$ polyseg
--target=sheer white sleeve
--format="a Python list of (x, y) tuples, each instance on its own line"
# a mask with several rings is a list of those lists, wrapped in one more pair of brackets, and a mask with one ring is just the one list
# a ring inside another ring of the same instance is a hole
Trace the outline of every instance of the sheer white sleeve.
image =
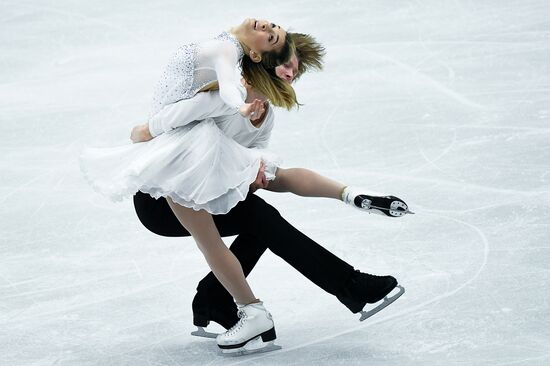
[(225, 103), (235, 110), (238, 110), (245, 103), (239, 91), (239, 87), (241, 84), (241, 78), (237, 66), (239, 61), (237, 51), (233, 45), (225, 43), (218, 46), (218, 49), (214, 56), (214, 66), (219, 86), (219, 90), (220, 96)]
[[(188, 124), (194, 121), (201, 120), (211, 117), (216, 117), (235, 113), (235, 111), (223, 102), (217, 90), (212, 92), (203, 92), (197, 93), (194, 97), (170, 104), (166, 106), (162, 109), (149, 120), (149, 129), (152, 136), (155, 137), (163, 133)], [(238, 96), (242, 95), (237, 88)]]

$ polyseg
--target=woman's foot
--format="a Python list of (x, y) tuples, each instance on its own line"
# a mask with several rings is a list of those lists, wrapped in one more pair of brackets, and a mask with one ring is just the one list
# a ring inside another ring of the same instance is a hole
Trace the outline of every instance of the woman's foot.
[(391, 217), (400, 217), (406, 214), (414, 214), (414, 212), (409, 211), (408, 206), (404, 201), (397, 197), (393, 196), (374, 196), (361, 193), (361, 190), (353, 187), (345, 187), (342, 193), (342, 201), (356, 208), (367, 211), (369, 213), (374, 213)]
[(274, 325), (271, 314), (265, 308), (262, 302), (258, 302), (246, 305), (238, 305), (238, 314), (239, 320), (234, 326), (224, 333), (217, 336), (216, 340), (219, 347), (225, 353), (241, 353), (256, 352), (262, 349), (272, 346), (276, 336)]

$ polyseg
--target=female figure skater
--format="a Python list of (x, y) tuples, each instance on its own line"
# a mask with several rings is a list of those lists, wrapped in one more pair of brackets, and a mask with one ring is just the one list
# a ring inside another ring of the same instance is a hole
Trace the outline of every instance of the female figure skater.
[[(211, 214), (225, 213), (246, 197), (250, 185), (256, 178), (261, 158), (225, 136), (212, 120), (171, 131), (147, 143), (104, 149), (86, 149), (81, 156), (81, 167), (86, 177), (97, 191), (115, 200), (131, 196), (138, 191), (145, 192), (156, 198), (164, 197), (181, 224), (191, 233), (213, 272), (239, 305), (243, 320), (239, 326), (219, 336), (217, 342), (219, 347), (226, 350), (239, 349), (253, 339), (268, 344), (276, 338), (273, 320), (259, 299), (255, 297), (247, 283), (239, 262), (224, 244), (214, 224)], [(290, 109), (298, 103), (292, 87), (265, 70), (288, 61), (293, 51), (293, 41), (281, 27), (263, 20), (248, 19), (238, 26), (210, 41), (181, 47), (169, 63), (155, 93), (151, 115), (155, 115), (169, 104), (191, 98), (198, 92), (218, 84), (220, 97), (234, 112), (248, 117), (261, 102), (246, 103), (240, 91), (240, 79), (237, 69), (238, 64), (260, 92), (271, 100), (273, 104)]]

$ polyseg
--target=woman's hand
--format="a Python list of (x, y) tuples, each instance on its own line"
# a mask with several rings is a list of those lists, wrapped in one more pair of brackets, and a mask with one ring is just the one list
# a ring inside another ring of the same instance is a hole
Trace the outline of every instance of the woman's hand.
[(148, 123), (145, 124), (136, 126), (132, 129), (131, 135), (130, 137), (133, 143), (136, 143), (148, 141), (152, 139), (153, 138), (151, 134), (150, 133)]
[(269, 183), (265, 175), (265, 163), (261, 160), (260, 167), (256, 179), (250, 186), (250, 190), (253, 194), (257, 189), (263, 189), (267, 188)]
[(239, 110), (240, 114), (245, 118), (249, 118), (253, 121), (254, 121), (262, 117), (262, 116), (265, 111), (265, 107), (264, 102), (259, 99), (255, 99), (252, 103), (246, 103), (241, 106)]

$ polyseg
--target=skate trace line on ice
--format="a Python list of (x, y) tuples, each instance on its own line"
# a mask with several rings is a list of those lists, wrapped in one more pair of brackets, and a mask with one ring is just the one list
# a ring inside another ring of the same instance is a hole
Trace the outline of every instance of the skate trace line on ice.
[(440, 82), (436, 80), (430, 76), (421, 72), (413, 67), (391, 57), (386, 55), (375, 52), (367, 49), (363, 46), (358, 46), (361, 47), (363, 52), (372, 56), (383, 60), (393, 64), (414, 74), (425, 81), (426, 83), (431, 85), (435, 89), (464, 105), (477, 109), (488, 109), (484, 106), (472, 101), (466, 97), (447, 87)]
[[(452, 129), (453, 137), (452, 141), (448, 145), (438, 156), (433, 159), (428, 158), (419, 143), (418, 149), (423, 158), (427, 162), (409, 170), (408, 173), (418, 172), (419, 171), (430, 165), (444, 174), (444, 175), (449, 176), (448, 173), (445, 172), (437, 165), (435, 163), (446, 155), (452, 149), (456, 142), (457, 134), (455, 129)], [(418, 133), (416, 133), (416, 137), (418, 137)], [(418, 138), (417, 141), (418, 144)]]
[(105, 26), (115, 31), (124, 33), (131, 39), (139, 43), (140, 38), (127, 28), (120, 26), (112, 22), (105, 21), (100, 19), (88, 16), (78, 12), (62, 10), (51, 6), (40, 6), (24, 3), (23, 6), (33, 10), (42, 11), (65, 16), (65, 17), (69, 18), (73, 17), (82, 19), (84, 21), (97, 24), (101, 26)]
[[(344, 97), (340, 95), (338, 104), (334, 107), (327, 117), (323, 123), (320, 133), (321, 145), (325, 151), (329, 154), (330, 158), (334, 165), (337, 170), (341, 168), (332, 149), (329, 146), (326, 139), (326, 131), (329, 124), (336, 112), (341, 109), (343, 105), (343, 101), (347, 99), (352, 92), (348, 92), (348, 95)], [(358, 82), (356, 79), (353, 83), (347, 90), (349, 91), (356, 90)]]
[(322, 126), (320, 134), (321, 136), (321, 144), (324, 150), (329, 154), (330, 158), (334, 165), (336, 169), (340, 169), (340, 166), (331, 148), (329, 147), (325, 137), (325, 132), (329, 123), (336, 112), (343, 105), (342, 101), (340, 101), (332, 110), (329, 114), (328, 116), (325, 120)]
[(251, 357), (235, 363), (229, 364), (230, 366), (245, 363), (256, 360), (285, 353), (306, 347), (345, 335), (364, 328), (370, 326), (410, 314), (426, 306), (452, 296), (476, 280), (485, 268), (488, 260), (488, 255), (490, 251), (488, 239), (480, 228), (474, 225), (458, 219), (434, 213), (430, 213), (429, 209), (421, 212), (441, 218), (450, 220), (468, 227), (475, 231), (481, 239), (483, 246), (483, 260), (479, 268), (473, 276), (455, 289), (412, 307), (388, 316), (379, 318), (373, 321), (370, 321), (337, 333), (323, 337), (291, 347), (285, 348), (276, 352), (270, 353), (255, 357)]

